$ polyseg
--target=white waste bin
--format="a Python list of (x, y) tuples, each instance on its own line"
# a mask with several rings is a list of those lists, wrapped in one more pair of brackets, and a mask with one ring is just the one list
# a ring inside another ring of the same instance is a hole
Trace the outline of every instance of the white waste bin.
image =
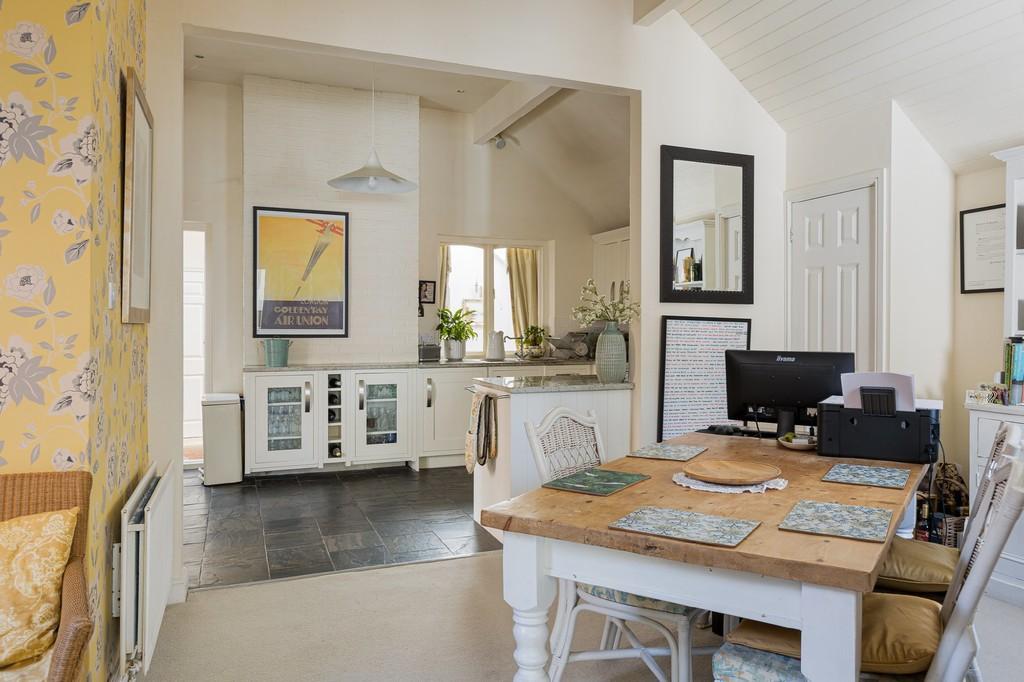
[(241, 482), (243, 476), (241, 403), (239, 394), (225, 393), (204, 394), (202, 401), (203, 419), (203, 465), (200, 470), (204, 485), (216, 485)]

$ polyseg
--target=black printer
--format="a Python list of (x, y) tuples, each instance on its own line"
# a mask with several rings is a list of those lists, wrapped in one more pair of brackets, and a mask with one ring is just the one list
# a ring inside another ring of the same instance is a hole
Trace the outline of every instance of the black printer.
[(914, 411), (896, 411), (895, 406), (895, 389), (861, 387), (862, 408), (845, 408), (841, 396), (834, 396), (818, 404), (818, 430), (817, 453), (822, 456), (845, 457), (916, 463), (934, 463), (938, 456), (940, 431), (939, 422), (941, 410), (935, 401), (918, 401)]

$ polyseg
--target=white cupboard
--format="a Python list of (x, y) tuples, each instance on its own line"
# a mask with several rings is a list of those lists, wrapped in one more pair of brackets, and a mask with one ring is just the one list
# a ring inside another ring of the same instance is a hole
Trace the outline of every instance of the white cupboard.
[(315, 452), (314, 439), (316, 415), (313, 390), (314, 374), (256, 376), (249, 409), (255, 413), (255, 430), (252, 441), (253, 465), (260, 470), (300, 468), (317, 466), (318, 462)]
[[(442, 364), (397, 369), (343, 368), (266, 370), (254, 367), (244, 373), (245, 413), (245, 474), (317, 468), (327, 465), (351, 465), (411, 462), (417, 468), (422, 457), (462, 456), (473, 394), (466, 390), (477, 376), (534, 376), (594, 373), (592, 364), (527, 364), (514, 366), (446, 366)], [(449, 466), (453, 461), (435, 460)]]
[[(1021, 425), (1024, 430), (1024, 406), (984, 405), (966, 404), (969, 411), (970, 473), (970, 491), (973, 500), (981, 475), (984, 471), (996, 432), (1003, 421)], [(987, 589), (988, 593), (1000, 599), (1024, 607), (1024, 524), (1018, 523), (1009, 538), (1002, 554), (1002, 558), (996, 566)]]

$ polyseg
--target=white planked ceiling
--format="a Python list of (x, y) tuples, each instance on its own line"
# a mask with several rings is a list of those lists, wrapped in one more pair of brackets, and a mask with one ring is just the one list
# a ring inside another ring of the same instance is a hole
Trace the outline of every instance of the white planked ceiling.
[(962, 172), (992, 165), (991, 151), (1024, 143), (1024, 0), (685, 0), (678, 11), (785, 130), (792, 131), (883, 101), (895, 100), (955, 171)]

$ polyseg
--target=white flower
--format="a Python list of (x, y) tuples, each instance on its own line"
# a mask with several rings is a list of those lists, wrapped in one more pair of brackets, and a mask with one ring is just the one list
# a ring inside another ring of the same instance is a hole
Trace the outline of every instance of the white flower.
[(15, 99), (16, 92), (8, 104), (0, 100), (0, 165), (10, 156), (10, 140), (18, 131), (19, 126), (30, 113), (27, 104)]
[(38, 265), (20, 265), (10, 274), (6, 278), (5, 282), (6, 292), (10, 296), (24, 300), (30, 300), (43, 291), (46, 286), (46, 272)]
[(78, 468), (81, 464), (83, 459), (81, 453), (76, 454), (62, 448), (58, 448), (55, 452), (51, 459), (52, 466), (58, 471), (68, 471)]
[(85, 117), (79, 123), (76, 133), (64, 137), (60, 143), (61, 156), (49, 171), (51, 175), (61, 176), (71, 174), (78, 185), (89, 181), (101, 158), (97, 128), (91, 117)]
[(77, 421), (81, 421), (89, 415), (94, 401), (96, 400), (99, 382), (98, 365), (96, 358), (85, 352), (79, 358), (77, 370), (64, 375), (60, 381), (62, 394), (54, 408), (54, 412), (69, 409)]
[(65, 210), (59, 209), (54, 214), (52, 221), (53, 229), (59, 234), (65, 234), (74, 231), (77, 227), (77, 221)]
[(44, 48), (45, 30), (40, 24), (29, 22), (19, 22), (14, 28), (5, 33), (5, 40), (8, 51), (25, 58), (31, 58), (40, 52)]

